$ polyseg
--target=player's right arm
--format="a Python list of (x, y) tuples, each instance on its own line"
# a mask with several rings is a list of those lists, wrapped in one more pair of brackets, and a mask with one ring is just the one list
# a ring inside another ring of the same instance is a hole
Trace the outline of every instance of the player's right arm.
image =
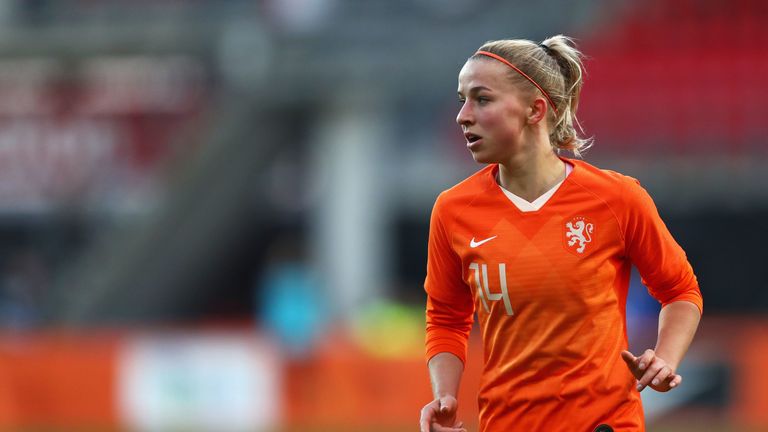
[(458, 404), (457, 397), (461, 376), (463, 372), (463, 363), (458, 357), (449, 353), (439, 353), (429, 360), (429, 367), (434, 399), (422, 408), (420, 419), (420, 432), (466, 432), (461, 421), (457, 421), (457, 414)]
[(462, 279), (461, 260), (451, 245), (450, 229), (444, 221), (450, 214), (440, 196), (435, 204), (431, 217), (428, 250), (427, 275), (425, 282), (425, 290), (427, 294), (426, 321), (426, 351), (434, 397), (421, 411), (420, 427), (422, 432), (454, 432), (463, 431), (461, 423), (456, 420), (456, 412), (458, 405), (456, 397), (466, 357), (467, 344), (473, 320), (474, 306), (471, 291)]

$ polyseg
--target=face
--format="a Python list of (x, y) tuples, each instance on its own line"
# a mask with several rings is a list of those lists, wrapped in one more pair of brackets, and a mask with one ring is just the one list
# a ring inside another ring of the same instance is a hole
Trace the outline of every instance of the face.
[(525, 144), (526, 127), (531, 110), (525, 94), (513, 84), (509, 78), (509, 67), (492, 59), (471, 59), (463, 67), (459, 75), (458, 97), (461, 105), (456, 120), (461, 127), (467, 141), (467, 146), (476, 162), (484, 163), (503, 163), (509, 161), (515, 154), (520, 152)]

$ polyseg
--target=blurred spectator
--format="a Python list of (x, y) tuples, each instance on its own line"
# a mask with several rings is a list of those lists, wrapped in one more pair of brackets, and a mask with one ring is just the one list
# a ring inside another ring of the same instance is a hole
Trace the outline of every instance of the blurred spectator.
[(329, 318), (329, 311), (323, 295), (321, 284), (304, 259), (298, 241), (292, 237), (279, 239), (268, 254), (266, 269), (261, 280), (256, 287), (256, 294), (259, 305), (256, 318), (278, 341), (287, 354), (292, 357), (303, 357), (308, 355), (320, 336), (324, 335)]

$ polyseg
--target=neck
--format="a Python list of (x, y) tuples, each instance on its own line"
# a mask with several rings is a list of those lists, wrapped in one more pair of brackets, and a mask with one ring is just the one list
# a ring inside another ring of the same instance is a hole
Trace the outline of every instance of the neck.
[(549, 190), (556, 184), (565, 178), (565, 166), (563, 162), (550, 147), (545, 150), (534, 152), (529, 155), (522, 155), (514, 160), (499, 164), (499, 183), (503, 188), (524, 199), (531, 202)]

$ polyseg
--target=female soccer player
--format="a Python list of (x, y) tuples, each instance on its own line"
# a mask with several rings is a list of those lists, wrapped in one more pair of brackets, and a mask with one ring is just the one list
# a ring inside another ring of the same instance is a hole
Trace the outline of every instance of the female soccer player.
[[(583, 77), (582, 57), (570, 38), (558, 35), (539, 44), (526, 40), (501, 40), (486, 43), (467, 60), (459, 75), (458, 95), (461, 107), (456, 120), (462, 129), (473, 160), (488, 166), (438, 196), (431, 217), (427, 270), (426, 349), (434, 399), (421, 409), (421, 432), (463, 431), (462, 423), (456, 418), (457, 394), (474, 312), (478, 317), (483, 343), (484, 368), (478, 400), (480, 431), (633, 431), (645, 430), (639, 391), (648, 386), (662, 393), (680, 385), (683, 379), (676, 371), (696, 331), (703, 305), (698, 283), (684, 253), (664, 225), (649, 195), (635, 179), (580, 161), (559, 156), (560, 150), (572, 150), (577, 157), (591, 143), (577, 135), (574, 127)], [(627, 350), (625, 307), (632, 263), (637, 266), (650, 293), (662, 303), (656, 347), (636, 356)]]

